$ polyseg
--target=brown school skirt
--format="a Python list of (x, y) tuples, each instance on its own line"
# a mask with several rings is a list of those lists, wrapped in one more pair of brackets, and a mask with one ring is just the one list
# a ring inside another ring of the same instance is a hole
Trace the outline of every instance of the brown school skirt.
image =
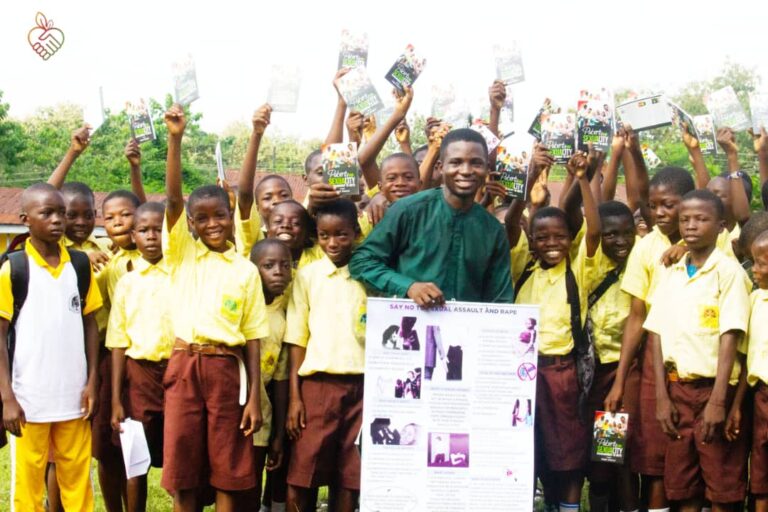
[(168, 363), (164, 378), (165, 402), (162, 486), (171, 493), (181, 490), (198, 489), (209, 483), (212, 487), (224, 491), (243, 491), (256, 486), (256, 480), (254, 454), (251, 437), (245, 437), (240, 429), (243, 407), (239, 405), (239, 379), (238, 362), (233, 356), (207, 355), (185, 350), (174, 350)]
[(154, 467), (162, 467), (163, 455), (163, 420), (164, 398), (163, 379), (167, 364), (167, 361), (156, 362), (144, 360), (135, 360), (126, 356), (125, 369), (124, 404), (126, 415), (134, 420), (142, 422), (151, 456), (151, 462)]
[[(722, 428), (718, 429), (710, 443), (704, 444), (701, 426), (704, 409), (711, 394), (715, 379), (700, 379), (695, 381), (683, 382), (670, 382), (669, 387), (669, 396), (679, 412), (679, 422), (676, 426), (681, 439), (670, 440), (667, 445), (665, 463), (664, 483), (667, 496), (670, 500), (683, 500), (704, 496), (708, 500), (717, 503), (743, 502), (746, 496), (748, 451), (751, 438), (748, 434), (749, 426), (744, 414), (739, 429), (741, 434), (736, 441), (730, 442), (725, 439)], [(735, 386), (729, 386), (726, 402), (726, 414), (730, 409), (736, 390)]]
[(360, 454), (355, 442), (361, 430), (362, 424), (363, 396), (363, 375), (336, 375), (319, 373), (303, 378), (301, 384), (302, 399), (305, 407), (306, 417), (306, 427), (302, 432), (301, 438), (293, 442), (288, 471), (287, 482), (291, 485), (304, 488), (310, 488), (333, 484), (349, 490), (360, 490)]
[(760, 381), (755, 389), (754, 398), (754, 414), (752, 440), (752, 450), (750, 464), (750, 490), (752, 494), (763, 495), (768, 493), (768, 387), (764, 382)]
[(572, 354), (564, 356), (551, 356), (539, 355), (538, 362), (535, 426), (535, 442), (536, 460), (542, 470), (560, 472), (586, 469), (589, 456), (591, 426), (580, 420), (578, 410), (578, 401), (579, 389), (575, 361)]

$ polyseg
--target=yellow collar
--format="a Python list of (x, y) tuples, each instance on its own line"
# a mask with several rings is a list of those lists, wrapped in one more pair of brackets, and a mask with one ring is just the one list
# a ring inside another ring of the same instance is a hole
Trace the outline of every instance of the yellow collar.
[(322, 259), (320, 259), (318, 264), (322, 266), (323, 274), (327, 276), (331, 276), (337, 274), (343, 277), (349, 278), (350, 276), (348, 265), (342, 267), (338, 267), (329, 259), (327, 255), (324, 255)]
[(152, 264), (146, 260), (142, 257), (137, 259), (134, 263), (134, 269), (140, 273), (143, 274), (147, 273), (151, 270), (158, 270), (166, 274), (168, 273), (168, 269), (164, 259), (162, 259), (156, 264)]
[(218, 254), (226, 260), (232, 262), (236, 254), (235, 246), (231, 242), (227, 241), (227, 250), (224, 252), (218, 252), (212, 251), (209, 247), (204, 244), (202, 240), (198, 238), (195, 243), (196, 243), (196, 255), (198, 259), (204, 257), (209, 253)]
[(58, 278), (67, 262), (70, 262), (70, 256), (63, 239), (58, 242), (60, 257), (58, 266), (53, 267), (44, 259), (33, 245), (30, 240), (27, 240), (25, 244), (25, 252), (37, 265), (47, 270), (54, 278)]

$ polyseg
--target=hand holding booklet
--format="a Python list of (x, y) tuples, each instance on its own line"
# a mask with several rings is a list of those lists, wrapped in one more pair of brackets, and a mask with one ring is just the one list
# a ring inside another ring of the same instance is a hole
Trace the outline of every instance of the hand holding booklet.
[(142, 422), (138, 422), (129, 418), (120, 424), (121, 428), (120, 439), (125, 467), (126, 475), (128, 479), (147, 474), (151, 462), (151, 458)]

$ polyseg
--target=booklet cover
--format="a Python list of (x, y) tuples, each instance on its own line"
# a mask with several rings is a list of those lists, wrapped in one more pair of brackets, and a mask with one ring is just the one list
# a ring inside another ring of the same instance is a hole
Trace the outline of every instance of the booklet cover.
[(515, 199), (526, 199), (527, 181), (528, 176), (525, 168), (505, 147), (500, 145), (497, 149), (496, 167), (496, 171), (498, 175), (497, 180), (506, 188), (508, 197)]
[(749, 119), (744, 111), (732, 86), (728, 86), (709, 94), (705, 99), (705, 104), (708, 110), (713, 117), (716, 125), (719, 127), (729, 127), (736, 131), (746, 130), (750, 125)]
[(609, 151), (615, 124), (614, 117), (613, 95), (607, 89), (601, 89), (597, 94), (582, 89), (577, 108), (577, 146), (579, 150), (587, 151), (590, 142), (594, 149), (600, 151)]
[(498, 44), (494, 45), (493, 50), (496, 66), (496, 78), (502, 81), (507, 85), (523, 82), (525, 78), (521, 54), (520, 50), (516, 43), (509, 45), (504, 45)]
[(352, 196), (360, 194), (360, 171), (357, 156), (357, 144), (353, 142), (351, 143), (343, 143), (327, 144), (322, 146), (322, 154), (323, 182), (333, 185), (342, 196)]
[(415, 51), (413, 45), (409, 44), (402, 55), (396, 61), (385, 76), (386, 80), (392, 84), (397, 89), (402, 92), (406, 86), (411, 86), (422, 72), (427, 59), (421, 57)]
[(650, 169), (655, 169), (661, 165), (661, 161), (659, 157), (655, 153), (647, 144), (642, 144), (641, 148), (643, 157), (647, 168)]
[(768, 130), (768, 93), (752, 92), (749, 96), (749, 100), (752, 119), (752, 127), (755, 135), (759, 135), (762, 127)]
[(617, 106), (616, 111), (623, 124), (630, 124), (633, 130), (637, 132), (670, 125), (672, 115), (667, 101), (662, 94), (633, 99)]
[(339, 79), (338, 85), (339, 91), (351, 111), (357, 111), (367, 117), (384, 108), (384, 105), (378, 93), (373, 85), (365, 68), (359, 67), (351, 70)]
[(217, 169), (217, 179), (222, 186), (226, 181), (226, 177), (224, 168), (220, 141), (217, 141), (215, 149), (215, 157)]
[(575, 116), (572, 114), (557, 113), (548, 115), (542, 122), (541, 131), (541, 143), (548, 148), (557, 163), (565, 164), (573, 155), (575, 146)]
[(528, 130), (529, 135), (530, 134), (541, 142), (542, 122), (552, 114), (560, 113), (561, 109), (556, 105), (549, 98), (545, 98), (544, 102)]
[(713, 119), (711, 115), (699, 115), (693, 117), (693, 122), (695, 130), (698, 134), (698, 139), (702, 153), (706, 155), (716, 155), (718, 151), (716, 140), (716, 134)]
[(338, 69), (347, 68), (366, 67), (368, 54), (368, 37), (367, 33), (355, 33), (349, 30), (343, 29), (341, 35), (341, 42), (338, 63)]
[(669, 104), (672, 112), (672, 121), (674, 125), (680, 129), (685, 129), (688, 133), (690, 135), (698, 139), (699, 135), (696, 130), (693, 119), (684, 109), (673, 102), (669, 100)]
[(491, 155), (496, 150), (500, 143), (500, 139), (486, 126), (484, 122), (479, 120), (473, 122), (470, 128), (471, 129), (481, 134), (485, 140), (488, 150), (488, 154)]
[(173, 63), (174, 86), (176, 102), (183, 105), (187, 105), (199, 98), (199, 93), (196, 75), (196, 71), (194, 61), (191, 55), (187, 55), (184, 59)]
[(623, 464), (626, 452), (627, 431), (629, 415), (625, 413), (613, 413), (602, 411), (596, 411), (593, 429), (592, 458), (593, 461)]
[(272, 70), (270, 86), (268, 92), (267, 102), (272, 108), (273, 112), (282, 112), (293, 113), (297, 111), (300, 86), (301, 81), (299, 68), (293, 66), (273, 65)]
[(136, 103), (126, 102), (126, 112), (128, 116), (131, 132), (131, 136), (140, 144), (146, 142), (156, 140), (156, 134), (149, 106), (141, 99)]

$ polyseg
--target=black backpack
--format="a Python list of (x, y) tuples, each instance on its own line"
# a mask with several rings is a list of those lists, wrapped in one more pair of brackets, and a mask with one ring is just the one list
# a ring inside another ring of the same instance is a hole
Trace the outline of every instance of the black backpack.
[[(26, 253), (23, 249), (5, 253), (0, 256), (0, 267), (7, 261), (10, 266), (10, 273), (13, 302), (13, 311), (7, 335), (7, 343), (9, 371), (12, 367), (15, 344), (15, 324), (19, 314), (27, 298), (29, 282), (29, 261)], [(91, 265), (88, 256), (83, 252), (71, 249), (67, 249), (70, 256), (71, 263), (76, 273), (81, 313), (84, 309), (85, 301), (91, 282)], [(5, 433), (2, 427), (2, 407), (0, 403), (0, 448), (5, 444)]]

